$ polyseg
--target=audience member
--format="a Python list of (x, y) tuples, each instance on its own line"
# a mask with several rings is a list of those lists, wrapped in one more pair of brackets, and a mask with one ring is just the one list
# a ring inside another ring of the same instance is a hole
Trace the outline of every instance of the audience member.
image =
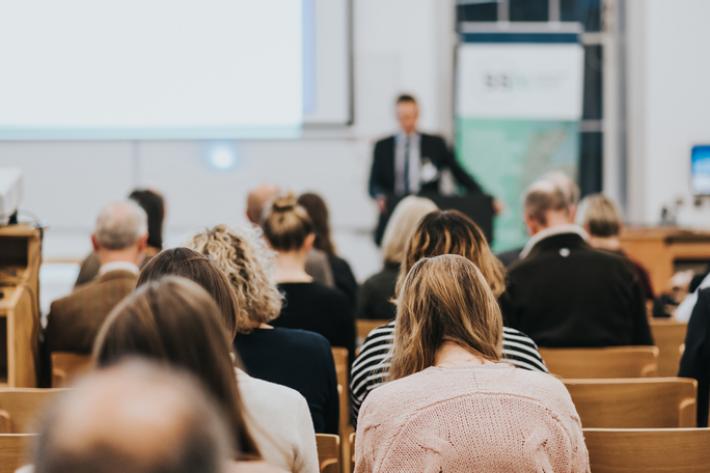
[(379, 272), (369, 277), (362, 285), (359, 292), (356, 313), (358, 318), (369, 319), (393, 319), (396, 310), (393, 300), (395, 293), (395, 287), (404, 255), (407, 242), (421, 220), (425, 215), (438, 209), (431, 200), (422, 197), (408, 196), (399, 203), (393, 212), (385, 229), (382, 241), (383, 267)]
[(592, 249), (588, 243), (585, 231), (573, 223), (571, 205), (564, 193), (550, 181), (541, 181), (532, 185), (525, 196), (525, 222), (532, 237), (521, 253), (522, 259), (511, 268), (508, 273), (507, 296), (501, 300), (504, 315), (507, 324), (528, 334), (538, 345), (548, 347), (598, 347), (620, 345), (648, 345), (653, 344), (642, 291), (636, 275), (626, 262), (618, 256)]
[(313, 246), (315, 239), (314, 226), (306, 211), (298, 205), (295, 199), (289, 196), (276, 199), (263, 223), (264, 234), (273, 249), (277, 252), (275, 277), (279, 288), (285, 295), (285, 303), (278, 318), (271, 323), (277, 326), (309, 330), (325, 336), (333, 346), (347, 348), (350, 355), (350, 362), (354, 358), (355, 340), (355, 325), (352, 306), (345, 295), (335, 289), (326, 287), (314, 281), (305, 271), (306, 256)]
[[(163, 225), (165, 214), (165, 206), (163, 197), (158, 193), (152, 190), (147, 190), (136, 189), (127, 197), (138, 204), (147, 213), (147, 229), (148, 235), (144, 258), (139, 265), (141, 265), (148, 259), (162, 250), (163, 242)], [(81, 263), (79, 273), (75, 282), (75, 287), (92, 281), (99, 274), (100, 262), (97, 254), (94, 250)]]
[[(235, 457), (234, 442), (213, 400), (191, 376), (144, 362), (131, 361), (93, 373), (80, 382), (75, 388), (59, 394), (42, 416), (33, 455), (35, 473), (227, 473), (230, 460)], [(33, 471), (29, 467), (21, 471)]]
[(704, 288), (697, 292), (696, 299), (688, 325), (686, 334), (685, 343), (678, 376), (694, 378), (698, 381), (697, 412), (697, 427), (708, 427), (708, 418), (710, 391), (710, 288)]
[(630, 263), (637, 276), (646, 300), (653, 301), (654, 293), (648, 271), (638, 262), (628, 257), (621, 247), (620, 235), (623, 225), (620, 214), (614, 202), (602, 194), (595, 194), (586, 197), (579, 206), (578, 220), (587, 232), (589, 236), (588, 242), (595, 249), (607, 251), (622, 257)]
[[(448, 254), (460, 255), (472, 261), (480, 270), (495, 296), (500, 298), (505, 288), (504, 273), (502, 265), (493, 255), (481, 230), (470, 218), (457, 211), (434, 211), (425, 216), (410, 239), (402, 265), (400, 281), (402, 281), (414, 264), (422, 258)], [(359, 407), (370, 392), (384, 382), (391, 360), (396, 322), (393, 321), (372, 331), (363, 343), (359, 354), (352, 367), (351, 386), (353, 412), (356, 417)], [(503, 334), (503, 355), (507, 362), (524, 369), (548, 372), (534, 342), (526, 335), (512, 328), (504, 327)]]
[[(261, 226), (268, 210), (275, 199), (281, 194), (281, 190), (277, 186), (265, 184), (255, 188), (249, 192), (247, 199), (247, 209), (246, 214), (249, 221), (257, 227)], [(322, 251), (314, 247), (308, 252), (306, 260), (306, 272), (316, 281), (328, 287), (335, 287), (335, 280), (326, 254)]]
[(71, 294), (52, 303), (48, 316), (45, 337), (46, 346), (49, 352), (61, 351), (87, 354), (91, 352), (95, 337), (108, 314), (120, 301), (134, 289), (145, 250), (147, 238), (147, 218), (144, 210), (131, 200), (109, 204), (102, 209), (97, 219), (95, 229), (91, 238), (94, 249), (100, 263), (99, 275), (96, 279), (74, 290)]
[(355, 472), (428, 471), (449, 473), (479, 471), (544, 471), (589, 472), (589, 461), (580, 421), (569, 394), (562, 383), (551, 375), (516, 368), (500, 361), (503, 330), (500, 311), (489, 283), (471, 261), (459, 255), (445, 255), (421, 259), (405, 277), (399, 294), (394, 352), (388, 382), (372, 392), (363, 405), (358, 421)]
[(237, 327), (239, 333), (235, 341), (235, 346), (247, 370), (252, 376), (295, 389), (307, 399), (316, 433), (338, 433), (339, 410), (336, 373), (329, 342), (322, 335), (304, 330), (276, 327), (270, 324), (281, 312), (282, 298), (272, 278), (273, 253), (253, 228), (230, 229), (221, 225), (193, 236), (190, 246), (207, 257), (227, 276), (236, 296), (238, 308)]
[(298, 203), (306, 210), (314, 225), (316, 237), (314, 245), (314, 248), (321, 251), (326, 254), (334, 279), (335, 287), (345, 294), (354, 306), (357, 300), (358, 284), (349, 264), (346, 260), (337, 255), (335, 246), (331, 237), (331, 232), (328, 207), (323, 199), (320, 195), (313, 193), (304, 193), (298, 197)]
[[(317, 473), (318, 465), (313, 426), (306, 401), (298, 392), (287, 387), (251, 377), (237, 366), (236, 371), (240, 394), (244, 403), (247, 423), (265, 460), (269, 463), (296, 473)], [(167, 276), (180, 276), (197, 283), (211, 295), (221, 312), (221, 319), (229, 337), (233, 339), (244, 317), (243, 308), (254, 301), (246, 301), (241, 292), (238, 298), (230, 286), (228, 278), (207, 257), (187, 248), (177, 248), (163, 251), (151, 260), (142, 271), (138, 282), (139, 286), (152, 281), (158, 281)], [(279, 429), (273, 429), (273, 425), (278, 423)]]

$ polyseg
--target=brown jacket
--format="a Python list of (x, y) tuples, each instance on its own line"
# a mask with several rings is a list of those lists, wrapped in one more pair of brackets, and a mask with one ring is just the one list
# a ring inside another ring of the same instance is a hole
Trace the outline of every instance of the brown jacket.
[(49, 352), (64, 351), (78, 353), (91, 353), (95, 338), (103, 322), (114, 307), (126, 296), (134, 290), (138, 276), (127, 270), (115, 270), (105, 273), (94, 280), (74, 290), (71, 294), (52, 303), (48, 317), (45, 339)]

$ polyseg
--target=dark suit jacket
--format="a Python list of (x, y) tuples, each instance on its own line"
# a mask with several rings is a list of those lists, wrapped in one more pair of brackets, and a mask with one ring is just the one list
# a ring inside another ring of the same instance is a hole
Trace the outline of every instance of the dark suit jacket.
[(122, 299), (134, 290), (137, 280), (137, 275), (125, 270), (114, 270), (106, 273), (74, 290), (71, 294), (52, 303), (50, 310), (45, 336), (45, 342), (49, 351), (63, 351), (87, 354), (91, 352), (95, 338), (102, 324), (110, 312)]
[(680, 364), (679, 376), (695, 378), (698, 382), (697, 419), (698, 427), (706, 427), (708, 423), (708, 408), (710, 392), (710, 288), (699, 290), (697, 301), (693, 309), (688, 325), (685, 343), (685, 347)]
[(508, 273), (507, 294), (501, 300), (505, 325), (525, 332), (539, 345), (545, 347), (596, 347), (630, 345), (649, 345), (653, 344), (642, 291), (635, 274), (628, 264), (620, 257), (592, 249), (581, 236), (575, 233), (560, 233), (540, 240), (526, 257), (512, 266)]
[[(442, 137), (420, 133), (420, 155), (422, 159), (428, 158), (439, 171), (449, 169), (459, 184), (466, 188), (469, 193), (483, 193), (482, 189), (475, 179), (466, 172), (456, 160), (454, 156), (447, 146)], [(395, 154), (396, 144), (394, 135), (377, 142), (374, 149), (374, 153), (369, 182), (369, 192), (372, 197), (382, 195), (387, 196), (395, 194)], [(420, 190), (421, 193), (439, 193), (440, 178), (438, 178), (430, 182), (423, 183)]]

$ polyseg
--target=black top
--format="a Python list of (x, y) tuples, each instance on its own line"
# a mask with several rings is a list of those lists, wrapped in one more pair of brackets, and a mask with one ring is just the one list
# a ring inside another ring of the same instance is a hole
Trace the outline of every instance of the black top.
[(279, 283), (278, 287), (285, 297), (285, 301), (280, 316), (271, 323), (276, 326), (303, 329), (321, 334), (335, 347), (343, 347), (348, 349), (351, 363), (354, 358), (356, 332), (352, 306), (345, 295), (336, 289), (330, 288), (314, 282)]
[(617, 256), (592, 249), (579, 234), (571, 232), (551, 235), (541, 240), (533, 247), (528, 256), (512, 266), (508, 274), (507, 295), (500, 299), (506, 325), (527, 333), (540, 347), (596, 347), (630, 345), (652, 345), (653, 341), (647, 317), (643, 294), (635, 274), (626, 261)]
[[(465, 171), (455, 158), (443, 139), (439, 136), (420, 133), (420, 155), (422, 159), (428, 159), (439, 171), (450, 170), (456, 180), (470, 193), (479, 194), (483, 192), (480, 186), (472, 176)], [(393, 195), (395, 191), (395, 158), (396, 140), (394, 135), (377, 142), (374, 148), (374, 154), (369, 181), (369, 192), (372, 197), (383, 195)], [(422, 184), (421, 192), (439, 193), (440, 178), (438, 177), (433, 180)]]
[(328, 255), (328, 260), (333, 274), (335, 286), (338, 289), (346, 295), (352, 306), (356, 305), (358, 290), (358, 284), (349, 264), (346, 260), (336, 255)]
[(391, 301), (395, 294), (395, 288), (400, 266), (398, 263), (387, 262), (381, 271), (371, 276), (362, 284), (359, 294), (356, 314), (358, 318), (369, 319), (391, 319), (395, 317), (396, 311), (396, 307)]
[(697, 417), (697, 427), (704, 427), (708, 426), (708, 408), (710, 392), (710, 288), (699, 290), (697, 301), (694, 307), (688, 324), (684, 351), (681, 359), (679, 372), (678, 376), (695, 378), (698, 382)]
[(248, 373), (254, 377), (289, 387), (296, 390), (304, 396), (308, 404), (316, 433), (338, 434), (339, 408), (336, 373), (330, 345), (326, 339), (318, 334), (302, 330), (275, 328), (273, 329), (257, 329), (249, 334), (239, 334), (235, 340), (235, 348), (242, 360)]

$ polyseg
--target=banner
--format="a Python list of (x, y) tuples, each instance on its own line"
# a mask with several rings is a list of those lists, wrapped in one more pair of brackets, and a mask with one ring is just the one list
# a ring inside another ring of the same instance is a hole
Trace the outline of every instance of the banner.
[(504, 203), (505, 211), (495, 219), (494, 250), (501, 251), (521, 247), (527, 239), (523, 218), (522, 198), (528, 185), (548, 171), (561, 170), (576, 179), (579, 154), (579, 123), (582, 111), (583, 73), (583, 52), (577, 33), (521, 33), (476, 32), (463, 34), (457, 53), (456, 100), (456, 145), (457, 157), (465, 168), (475, 175), (487, 191)]

